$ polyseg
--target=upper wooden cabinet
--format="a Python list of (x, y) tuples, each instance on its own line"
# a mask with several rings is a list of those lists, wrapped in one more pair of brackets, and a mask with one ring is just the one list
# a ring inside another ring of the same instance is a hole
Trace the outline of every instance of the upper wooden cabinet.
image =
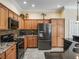
[(37, 29), (37, 25), (40, 23), (43, 23), (43, 20), (25, 20), (25, 29)]
[(18, 15), (14, 13), (13, 15), (14, 17), (13, 18), (14, 20), (18, 20)]
[(10, 10), (9, 11), (9, 16), (7, 16), (13, 18), (14, 17), (14, 13)]
[(8, 9), (7, 8), (0, 4), (0, 30), (7, 30), (8, 28)]
[(25, 29), (31, 29), (32, 27), (31, 28), (32, 21), (30, 20), (25, 20)]
[(32, 20), (31, 27), (33, 29), (37, 29), (37, 27), (38, 21), (36, 20)]
[(19, 25), (19, 29), (24, 29), (24, 20), (20, 17), (18, 17)]

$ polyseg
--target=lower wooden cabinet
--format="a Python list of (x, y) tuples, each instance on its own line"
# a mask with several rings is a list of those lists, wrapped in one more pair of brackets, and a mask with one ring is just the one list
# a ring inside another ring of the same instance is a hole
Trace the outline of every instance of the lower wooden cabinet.
[(0, 54), (0, 59), (5, 59), (5, 53), (1, 53), (3, 54)]
[(16, 59), (16, 45), (13, 46), (6, 51), (6, 59)]
[(30, 35), (26, 36), (26, 37), (24, 41), (24, 44), (25, 48), (36, 48), (37, 46), (37, 36), (33, 36)]

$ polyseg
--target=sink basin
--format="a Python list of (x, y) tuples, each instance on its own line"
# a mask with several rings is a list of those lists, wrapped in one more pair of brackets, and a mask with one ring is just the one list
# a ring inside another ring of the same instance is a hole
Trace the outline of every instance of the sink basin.
[(73, 50), (73, 52), (79, 53), (79, 47), (74, 47)]
[(73, 47), (73, 52), (79, 53), (79, 43), (76, 43), (74, 49)]

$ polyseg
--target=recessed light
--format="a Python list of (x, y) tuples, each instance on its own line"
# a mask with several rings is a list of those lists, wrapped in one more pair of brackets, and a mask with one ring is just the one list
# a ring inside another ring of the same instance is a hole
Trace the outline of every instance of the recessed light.
[(32, 4), (32, 7), (35, 7), (35, 4)]
[(57, 9), (58, 8), (62, 7), (62, 5), (57, 5)]
[(25, 1), (22, 3), (27, 4), (27, 2)]

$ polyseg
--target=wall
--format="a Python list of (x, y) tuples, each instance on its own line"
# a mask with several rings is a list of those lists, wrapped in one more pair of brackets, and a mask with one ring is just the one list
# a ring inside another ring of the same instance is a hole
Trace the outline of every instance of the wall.
[[(27, 12), (21, 11), (23, 14), (28, 13), (29, 14), (29, 18), (27, 19), (43, 19), (42, 15), (40, 14), (43, 12)], [(46, 14), (45, 18), (47, 19), (54, 18), (61, 18), (61, 16), (60, 12), (48, 12), (44, 13)], [(63, 17), (63, 16), (62, 15), (62, 17)]]
[[(1, 3), (16, 13), (15, 13), (20, 14), (20, 7), (18, 6), (15, 3), (12, 2), (12, 0), (8, 1), (8, 0), (0, 0), (0, 3)], [(15, 5), (16, 5), (16, 6)]]
[(79, 23), (76, 22), (77, 17), (76, 19), (77, 15), (76, 13), (77, 13), (76, 9), (77, 11), (76, 5), (73, 6), (65, 6), (65, 11), (64, 9), (65, 17), (65, 38), (72, 38), (73, 35), (79, 35)]

